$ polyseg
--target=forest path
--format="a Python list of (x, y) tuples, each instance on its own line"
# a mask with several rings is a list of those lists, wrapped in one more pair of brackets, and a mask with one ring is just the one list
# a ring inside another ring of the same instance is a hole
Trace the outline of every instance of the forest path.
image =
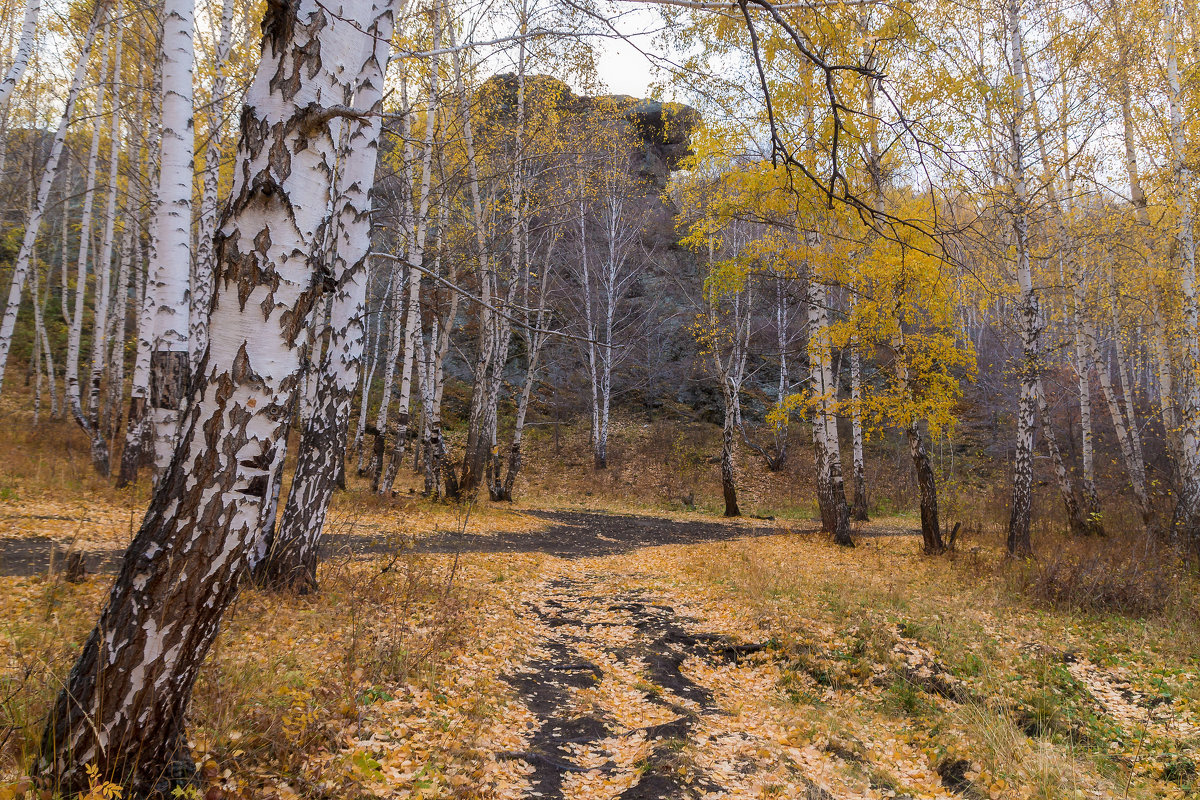
[(525, 619), (537, 641), (524, 666), (505, 677), (532, 718), (524, 751), (497, 754), (529, 764), (527, 797), (600, 800), (635, 800), (775, 796), (813, 800), (829, 800), (833, 797), (805, 776), (809, 767), (788, 755), (796, 752), (762, 714), (768, 711), (747, 698), (767, 699), (777, 692), (779, 671), (764, 642), (740, 642), (731, 635), (730, 619), (715, 619), (654, 577), (635, 568), (629, 569), (611, 559), (559, 562), (521, 597)]

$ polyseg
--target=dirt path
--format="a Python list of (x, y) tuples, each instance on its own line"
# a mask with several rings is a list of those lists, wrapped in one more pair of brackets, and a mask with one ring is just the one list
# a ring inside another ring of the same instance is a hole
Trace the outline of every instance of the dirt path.
[(648, 576), (602, 572), (585, 563), (568, 566), (529, 589), (524, 600), (529, 623), (539, 633), (534, 655), (506, 679), (537, 722), (527, 733), (525, 751), (501, 754), (529, 764), (527, 797), (600, 800), (679, 800), (726, 797), (783, 796), (808, 800), (831, 800), (832, 796), (816, 785), (771, 737), (759, 735), (739, 707), (745, 692), (771, 691), (779, 675), (762, 642), (740, 642), (724, 632), (710, 630), (697, 613), (654, 588)]

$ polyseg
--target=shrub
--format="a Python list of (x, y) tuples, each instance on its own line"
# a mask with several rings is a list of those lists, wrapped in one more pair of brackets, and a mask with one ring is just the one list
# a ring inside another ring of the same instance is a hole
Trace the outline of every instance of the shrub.
[(1019, 591), (1051, 607), (1089, 612), (1112, 613), (1143, 617), (1159, 614), (1171, 604), (1183, 579), (1176, 562), (1164, 555), (1137, 553), (1135, 548), (1110, 540), (1093, 540), (1056, 548), (1049, 555), (1039, 560), (1026, 562), (1016, 569), (1015, 577)]

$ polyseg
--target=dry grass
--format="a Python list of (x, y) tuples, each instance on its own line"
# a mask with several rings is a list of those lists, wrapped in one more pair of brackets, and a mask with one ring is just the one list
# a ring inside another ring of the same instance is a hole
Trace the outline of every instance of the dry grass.
[[(1194, 669), (1200, 654), (1200, 615), (1194, 578), (1177, 573), (1168, 599), (1155, 602), (1150, 616), (1131, 619), (1125, 606), (1117, 614), (1108, 602), (1083, 612), (1077, 602), (1054, 606), (1029, 595), (1013, 573), (1039, 575), (1039, 566), (1013, 564), (988, 533), (974, 533), (967, 552), (936, 559), (920, 556), (917, 536), (862, 538), (854, 551), (837, 548), (818, 537), (774, 537), (696, 547), (678, 558), (680, 569), (727, 592), (731, 603), (745, 604), (772, 635), (785, 668), (781, 694), (799, 706), (812, 727), (861, 741), (898, 736), (927, 752), (931, 765), (947, 767), (962, 759), (970, 764), (977, 796), (1054, 798), (1118, 796), (1149, 798), (1193, 796), (1200, 788), (1194, 768), (1200, 749), (1200, 700)], [(885, 762), (863, 769), (886, 772)], [(1113, 560), (1120, 548), (1110, 543)]]
[(1057, 542), (1053, 548), (1042, 547), (1048, 554), (1011, 569), (1012, 583), (1015, 589), (1051, 607), (1101, 613), (1116, 613), (1139, 617), (1155, 616), (1169, 611), (1177, 613), (1189, 604), (1188, 598), (1180, 596), (1190, 584), (1187, 568), (1172, 554), (1148, 549), (1142, 545), (1119, 539), (1069, 539)]
[[(501, 567), (494, 557), (423, 556), (400, 550), (392, 556), (364, 561), (335, 561), (321, 565), (322, 592), (303, 599), (245, 590), (229, 614), (197, 684), (191, 712), (190, 731), (196, 762), (205, 766), (205, 785), (219, 785), (227, 799), (268, 795), (341, 798), (366, 795), (377, 776), (358, 743), (374, 729), (406, 722), (413, 729), (404, 746), (439, 761), (441, 774), (466, 786), (480, 777), (481, 766), (470, 753), (443, 752), (433, 741), (450, 711), (433, 714), (419, 708), (460, 680), (479, 681), (496, 673), (481, 648), (489, 647), (504, 656), (512, 637), (493, 627), (513, 617), (511, 608), (496, 586), (496, 577), (536, 569), (537, 558), (509, 557)], [(0, 601), (0, 712), (0, 786), (26, 771), (36, 753), (45, 716), (106, 593), (109, 579), (100, 576), (72, 586), (52, 577), (4, 578)], [(454, 709), (455, 723), (465, 743), (495, 715), (496, 689), (490, 685), (477, 701)], [(393, 723), (379, 720), (398, 713)]]

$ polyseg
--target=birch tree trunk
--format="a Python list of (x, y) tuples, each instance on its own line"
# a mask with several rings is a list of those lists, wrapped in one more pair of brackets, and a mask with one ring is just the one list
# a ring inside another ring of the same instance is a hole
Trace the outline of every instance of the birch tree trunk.
[(401, 267), (400, 262), (393, 262), (390, 267), (391, 271), (388, 291), (385, 297), (390, 297), (392, 306), (385, 311), (386, 321), (387, 345), (385, 349), (382, 394), (374, 425), (372, 451), (368, 472), (372, 478), (372, 490), (377, 492), (385, 465), (387, 425), (393, 390), (396, 366), (403, 343), (401, 328), (404, 306), (404, 293), (407, 286), (405, 277), (411, 271)]
[[(193, 382), (186, 422), (169, 467), (157, 486), (142, 526), (129, 547), (98, 624), (89, 637), (48, 719), (38, 772), (63, 792), (87, 791), (86, 763), (140, 795), (188, 788), (195, 773), (183, 727), (195, 679), (249, 562), (264, 504), (272, 494), (296, 392), (304, 325), (327, 279), (339, 283), (343, 275), (320, 276), (316, 263), (295, 253), (311, 253), (331, 215), (327, 200), (337, 146), (318, 110), (341, 99), (371, 54), (371, 44), (361, 31), (372, 23), (370, 3), (358, 0), (327, 9), (313, 0), (267, 6), (262, 59), (243, 110), (236, 181), (218, 233), (218, 279), (208, 352), (200, 364), (206, 380)], [(352, 159), (371, 156), (364, 148), (348, 156)]]
[(48, 199), (60, 166), (68, 126), (74, 115), (75, 105), (84, 79), (96, 34), (105, 14), (105, 5), (100, 5), (94, 11), (83, 40), (78, 60), (66, 98), (63, 112), (51, 143), (48, 157), (34, 201), (26, 223), (21, 245), (13, 264), (12, 282), (3, 316), (0, 320), (0, 389), (2, 389), (4, 373), (11, 346), (24, 287)]
[(231, 47), (234, 0), (223, 0), (218, 37), (213, 56), (215, 74), (211, 94), (207, 143), (197, 228), (196, 254), (191, 275), (189, 339), (190, 370), (196, 369), (207, 345), (209, 317), (214, 276), (214, 235), (218, 215), (220, 162), (222, 157), (227, 68)]
[(1077, 500), (1072, 481), (1061, 453), (1053, 427), (1049, 407), (1044, 395), (1044, 385), (1039, 382), (1037, 400), (1044, 436), (1052, 462), (1063, 503), (1069, 529), (1074, 535), (1087, 535), (1091, 530), (1088, 522)]
[[(142, 229), (147, 235), (143, 267), (135, 271), (136, 342), (129, 406), (119, 474), (116, 484), (119, 489), (134, 482), (140, 468), (147, 459), (146, 448), (154, 434), (148, 408), (151, 391), (152, 356), (155, 342), (154, 325), (155, 299), (149, 288), (150, 269), (157, 247), (156, 243), (158, 210), (161, 205), (156, 191), (152, 190), (147, 198), (147, 220)], [(159, 157), (162, 141), (162, 104), (150, 102), (151, 123), (149, 138), (142, 170), (147, 185), (156, 190), (159, 179)], [(156, 59), (153, 75), (151, 97), (156, 98), (161, 96), (162, 59)]]
[[(354, 440), (354, 449), (357, 454), (357, 474), (362, 475), (365, 471), (365, 456), (364, 439), (368, 419), (370, 394), (375, 372), (381, 357), (381, 344), (383, 339), (382, 322), (382, 314), (380, 314), (376, 326), (375, 334), (373, 340), (370, 333), (369, 316), (366, 324), (366, 338), (374, 343), (361, 380), (360, 406), (358, 420)], [(383, 304), (386, 309), (388, 300), (385, 294)]]
[(107, 391), (108, 435), (109, 442), (115, 442), (120, 431), (121, 410), (124, 391), (126, 328), (130, 272), (138, 267), (133, 262), (137, 249), (134, 235), (127, 230), (123, 233), (120, 260), (120, 266), (110, 322), (109, 341), (110, 341)]
[[(416, 366), (417, 338), (422, 335), (420, 297), (422, 276), (418, 268), (422, 268), (429, 215), (432, 162), (435, 145), (434, 135), (437, 128), (439, 82), (438, 78), (439, 60), (436, 55), (430, 58), (429, 71), (430, 77), (420, 183), (417, 200), (410, 199), (410, 239), (407, 249), (407, 258), (410, 264), (410, 284), (403, 343), (403, 361), (401, 370), (397, 414), (397, 431), (393, 445), (393, 451), (383, 480), (378, 490), (380, 494), (390, 494), (402, 462), (411, 431), (410, 417), (413, 373)], [(437, 9), (436, 5), (432, 15), (432, 48), (436, 53), (441, 43)]]
[(479, 330), (478, 353), (473, 372), (473, 386), (462, 472), (455, 493), (474, 493), (484, 478), (491, 443), (487, 424), (489, 376), (494, 367), (496, 326), (490, 306), (495, 292), (496, 280), (487, 244), (481, 196), (478, 164), (475, 151), (471, 101), (463, 82), (461, 53), (458, 52), (454, 24), (446, 28), (453, 54), (455, 79), (463, 120), (462, 138), (467, 162), (467, 185), (471, 206), (471, 219), (475, 236), (474, 244), (480, 279)]
[[(724, 517), (737, 517), (741, 514), (737, 499), (735, 433), (741, 422), (740, 403), (741, 386), (744, 378), (749, 343), (752, 296), (749, 286), (745, 290), (735, 293), (732, 300), (730, 349), (727, 358), (714, 346), (713, 357), (722, 386), (723, 412), (721, 470), (723, 499), (725, 504)], [(710, 323), (719, 326), (720, 322), (715, 308), (710, 308)]]
[[(96, 290), (88, 401), (87, 408), (89, 416), (87, 428), (91, 437), (91, 451), (93, 466), (100, 475), (108, 476), (110, 469), (109, 447), (101, 421), (101, 392), (103, 377), (108, 363), (107, 354), (108, 336), (110, 328), (109, 309), (111, 290), (112, 258), (115, 240), (118, 185), (120, 126), (117, 89), (121, 78), (123, 34), (118, 29), (114, 48), (112, 74), (112, 108), (109, 135), (107, 189), (100, 251), (95, 270), (99, 284)], [(122, 15), (122, 3), (118, 0), (114, 17), (119, 20)]]
[(1174, 200), (1179, 217), (1179, 227), (1176, 239), (1180, 281), (1183, 298), (1183, 390), (1181, 462), (1181, 492), (1175, 517), (1174, 534), (1181, 544), (1200, 553), (1200, 299), (1197, 295), (1194, 220), (1191, 202), (1192, 176), (1183, 127), (1181, 90), (1175, 38), (1176, 8), (1173, 0), (1166, 0), (1166, 45), (1169, 111), (1171, 138)]
[(864, 440), (862, 421), (862, 402), (861, 369), (859, 348), (856, 341), (850, 343), (852, 449), (853, 471), (853, 498), (850, 508), (851, 518), (858, 521), (869, 521), (865, 475)]
[[(97, 167), (108, 73), (108, 43), (111, 33), (111, 25), (106, 31), (101, 52), (102, 63), (96, 96), (93, 130), (86, 168), (76, 272), (75, 300), (71, 323), (68, 334), (68, 346), (65, 372), (66, 398), (74, 419), (90, 440), (93, 467), (102, 475), (107, 475), (108, 469), (107, 447), (100, 431), (93, 426), (83, 407), (82, 388), (79, 374), (85, 298), (88, 281), (88, 264), (92, 234), (92, 223)], [(97, 260), (94, 269), (99, 279), (103, 273), (100, 302), (107, 303), (107, 298), (103, 296), (109, 265)]]
[(1110, 415), (1131, 486), (1143, 524), (1149, 524), (1152, 514), (1152, 510), (1147, 489), (1144, 462), (1137, 457), (1129, 430), (1130, 422), (1126, 417), (1113, 385), (1111, 371), (1102, 356), (1094, 329), (1089, 321), (1085, 321), (1085, 337), (1090, 349), (1093, 363)]
[(0, 108), (6, 108), (13, 91), (20, 80), (29, 62), (35, 41), (36, 28), (40, 12), (41, 0), (26, 0), (25, 10), (21, 29), (17, 43), (13, 61), (4, 77), (0, 81)]
[(131, 385), (131, 394), (119, 474), (115, 486), (122, 488), (134, 482), (143, 458), (143, 447), (150, 434), (150, 422), (147, 406), (150, 385), (154, 303), (151, 294), (146, 288), (149, 265), (140, 265), (134, 274), (141, 278), (142, 293), (134, 291), (134, 299), (138, 310), (136, 320), (136, 348)]
[[(909, 445), (910, 457), (913, 464), (917, 482), (922, 525), (923, 551), (926, 555), (938, 555), (946, 551), (940, 525), (940, 513), (936, 479), (917, 418), (912, 418), (905, 427), (905, 435)], [(916, 401), (916, 392), (910, 374), (905, 332), (902, 326), (897, 333), (895, 341), (895, 374), (901, 390), (908, 399)]]
[(1036, 425), (1037, 383), (1040, 374), (1039, 301), (1033, 281), (1028, 242), (1028, 201), (1024, 161), (1024, 145), (1021, 128), (1024, 123), (1025, 107), (1023, 84), (1024, 70), (1021, 22), (1017, 0), (1008, 0), (1006, 12), (1014, 83), (1012, 116), (1009, 123), (1013, 207), (1011, 211), (1016, 255), (1015, 269), (1020, 297), (1018, 307), (1018, 329), (1022, 350), (1019, 369), (1020, 397), (1018, 406), (1012, 504), (1007, 543), (1008, 553), (1025, 557), (1032, 552), (1030, 536), (1033, 478), (1033, 448)]
[(833, 378), (831, 345), (825, 285), (811, 279), (809, 291), (809, 345), (810, 373), (813, 395), (813, 432), (816, 455), (817, 479), (817, 495), (824, 528), (839, 545), (850, 546), (854, 544), (851, 534), (849, 508), (846, 501), (834, 401), (835, 386)]
[(395, 6), (403, 7), (401, 0), (375, 0), (371, 33), (373, 52), (362, 68), (356, 92), (342, 103), (369, 113), (364, 118), (348, 122), (339, 154), (341, 167), (332, 197), (337, 209), (332, 242), (326, 247), (321, 260), (325, 274), (340, 276), (331, 298), (329, 341), (315, 379), (318, 384), (315, 409), (302, 430), (296, 469), (282, 518), (272, 540), (263, 544), (264, 559), (256, 579), (271, 589), (306, 593), (317, 590), (316, 568), (321, 536), (338, 476), (337, 463), (344, 462), (352, 396), (357, 382), (365, 343), (367, 270), (371, 238), (371, 189), (374, 182), (382, 120), (384, 82), (391, 51)]
[[(444, 367), (450, 344), (450, 336), (458, 314), (459, 294), (451, 291), (444, 317), (435, 316), (430, 341), (433, 362), (431, 366), (431, 397), (429, 403), (429, 427), (426, 463), (426, 492), (432, 495), (444, 481), (445, 496), (453, 499), (457, 498), (459, 489), (454, 469), (447, 459), (442, 426), (442, 402), (445, 383)], [(444, 205), (441, 210), (443, 217), (439, 225), (438, 256), (435, 260), (435, 275), (440, 276), (442, 244), (441, 236), (445, 226), (445, 216), (447, 210)], [(448, 263), (448, 282), (453, 285), (458, 279), (454, 261)]]
[(39, 270), (36, 262), (32, 265), (31, 278), (31, 286), (34, 305), (35, 329), (35, 351), (40, 353), (39, 366), (44, 367), (51, 404), (50, 411), (53, 416), (58, 410), (58, 404), (54, 362), (44, 321), (44, 309), (39, 287)]
[[(523, 275), (523, 292), (522, 305), (524, 317), (523, 335), (527, 357), (526, 375), (518, 401), (514, 423), (514, 428), (504, 480), (496, 499), (512, 501), (515, 482), (522, 466), (522, 451), (523, 433), (533, 387), (537, 380), (540, 357), (549, 336), (545, 331), (549, 316), (548, 301), (548, 290), (553, 267), (553, 255), (555, 239), (551, 238), (544, 252), (537, 290), (538, 305), (535, 314), (530, 314), (532, 281), (528, 260)], [(527, 237), (528, 229), (527, 223), (521, 231)]]
[(151, 305), (153, 338), (150, 359), (150, 387), (148, 408), (153, 429), (156, 473), (162, 474), (172, 457), (181, 413), (190, 377), (188, 340), (189, 330), (193, 172), (193, 62), (194, 0), (164, 0), (161, 57), (162, 95), (162, 135), (154, 223), (154, 246), (148, 269), (147, 297)]

